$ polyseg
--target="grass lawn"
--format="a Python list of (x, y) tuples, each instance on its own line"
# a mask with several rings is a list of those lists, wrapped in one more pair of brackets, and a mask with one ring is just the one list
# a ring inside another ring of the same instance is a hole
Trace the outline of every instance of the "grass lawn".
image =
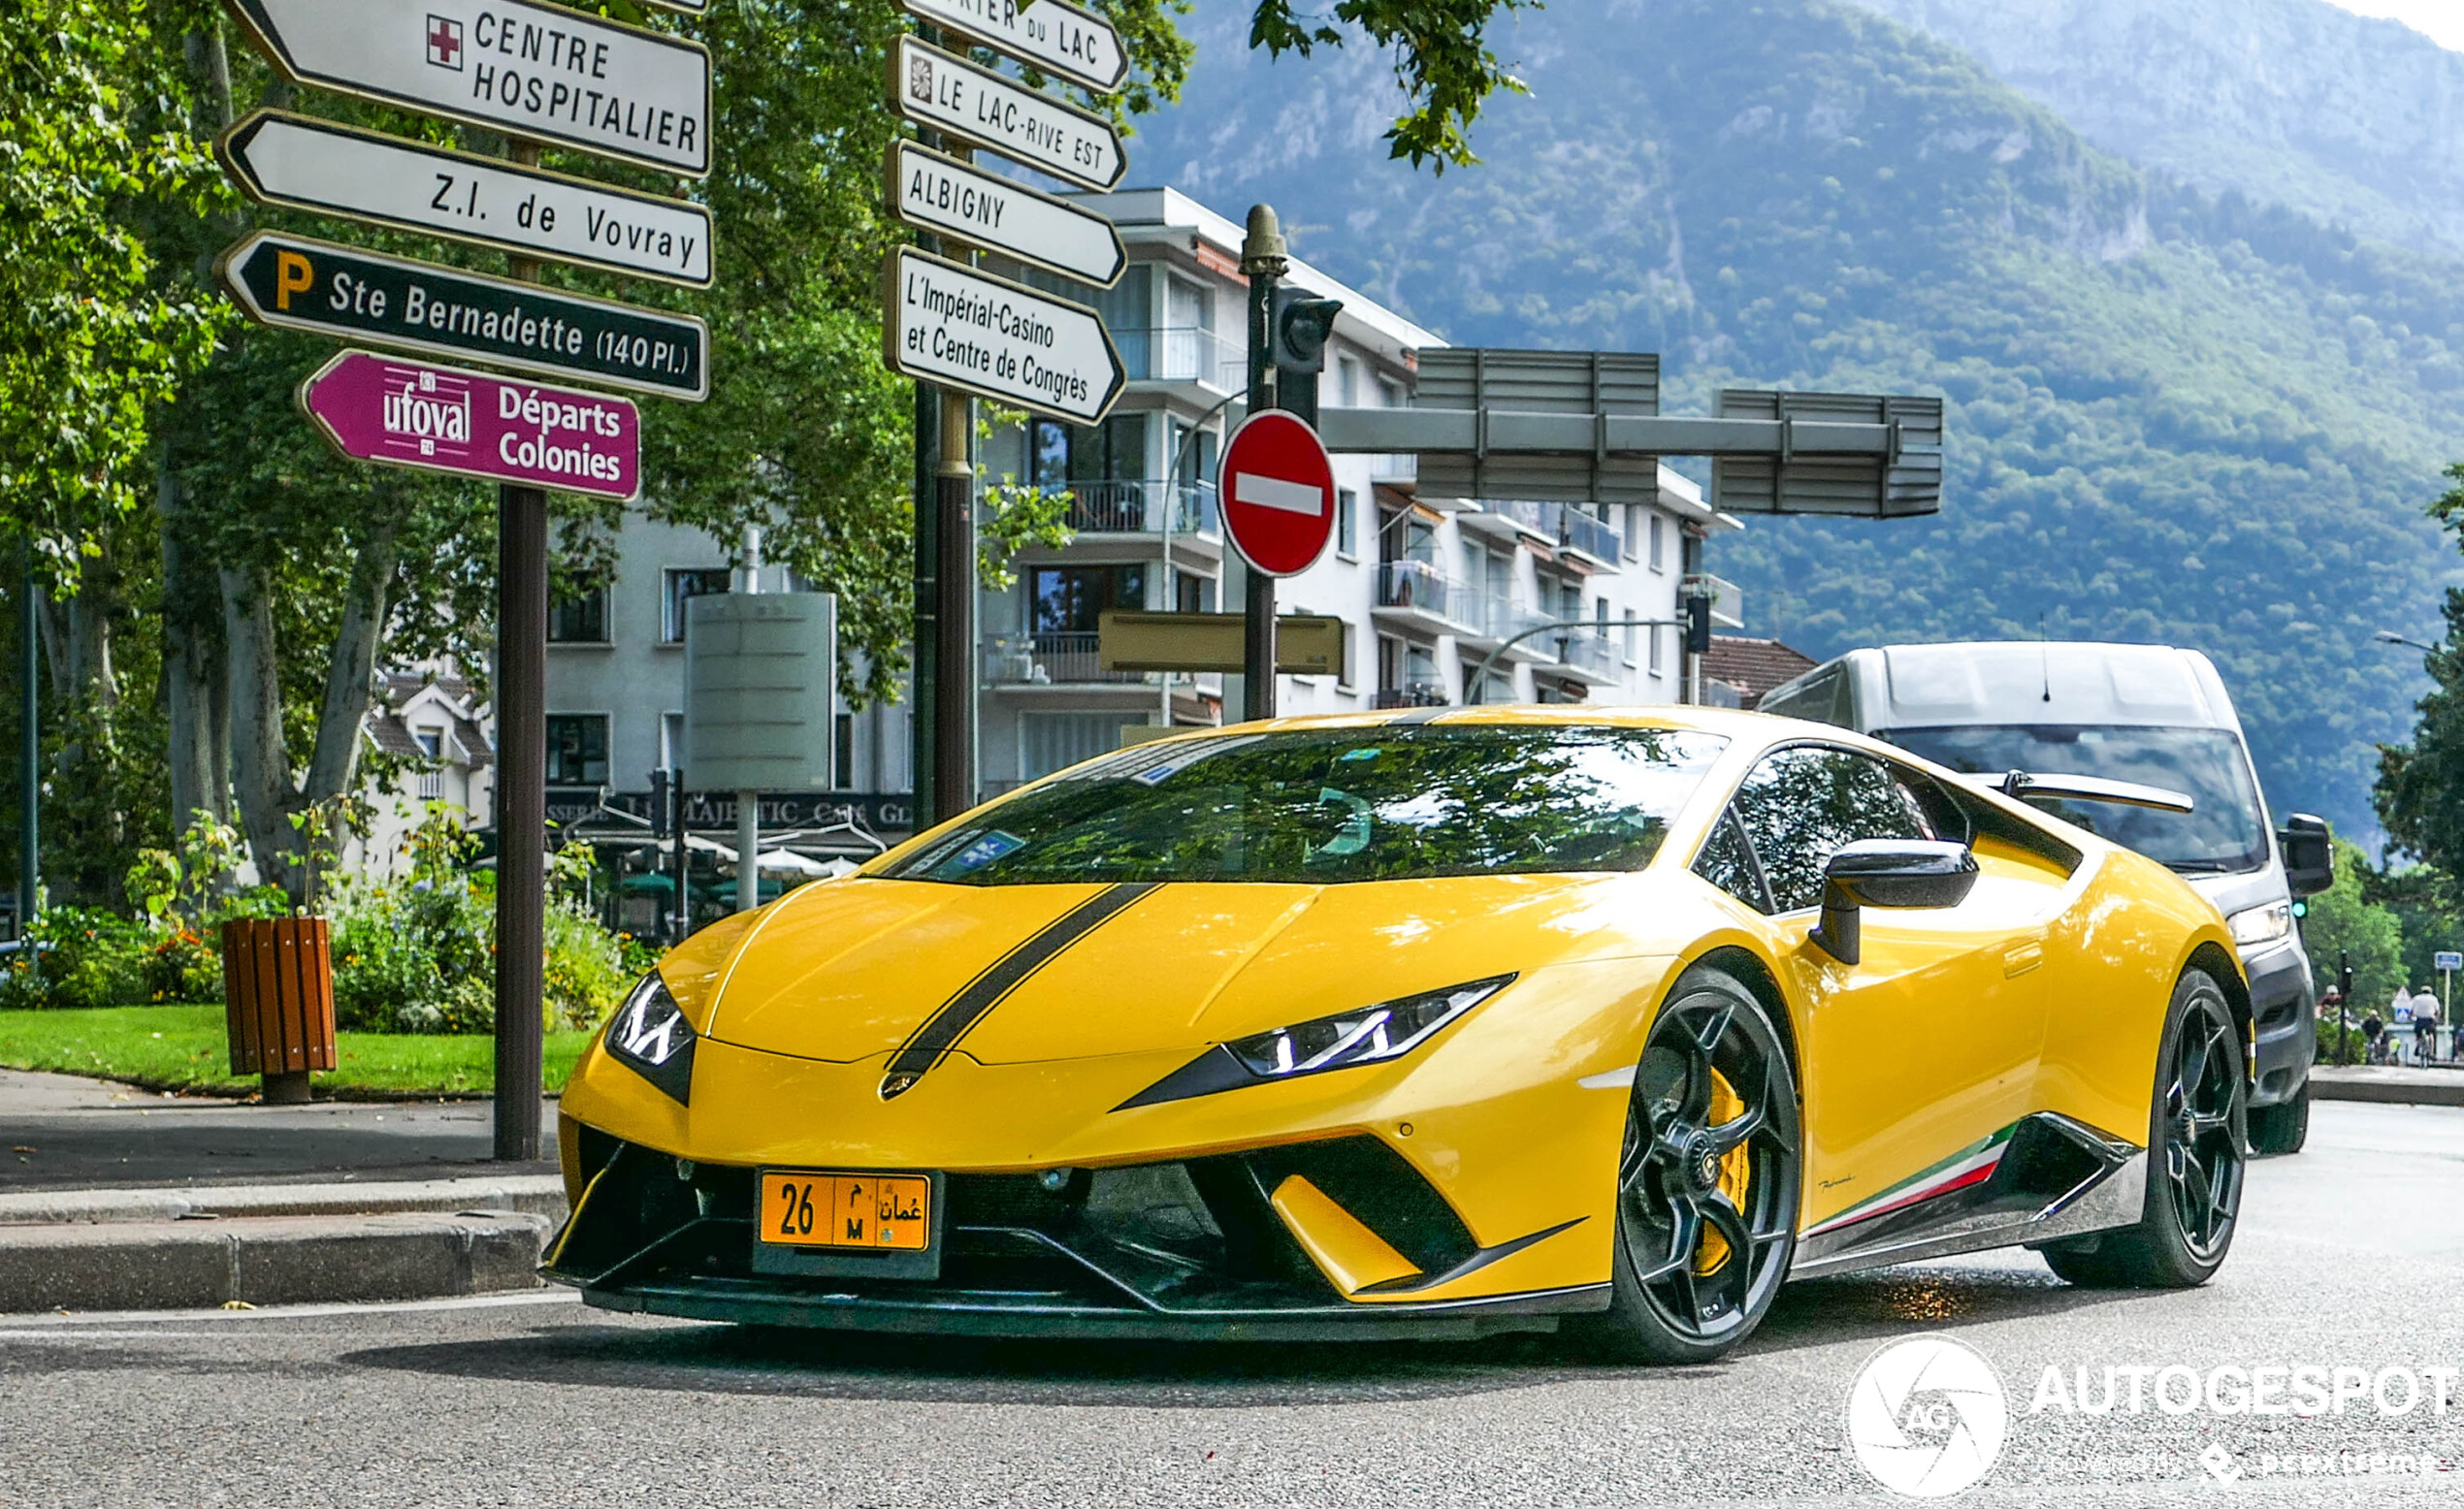
[[(261, 1086), (257, 1076), (232, 1076), (223, 1009), (216, 1005), (134, 1007), (87, 1010), (0, 1011), (0, 1067), (78, 1074), (125, 1081), (151, 1089), (234, 1096), (252, 1094)], [(358, 1098), (483, 1095), (493, 1088), (493, 1040), (485, 1036), (439, 1036), (344, 1032), (338, 1035), (338, 1069), (313, 1075), (315, 1092)], [(560, 1092), (591, 1034), (557, 1031), (545, 1037), (545, 1087)]]

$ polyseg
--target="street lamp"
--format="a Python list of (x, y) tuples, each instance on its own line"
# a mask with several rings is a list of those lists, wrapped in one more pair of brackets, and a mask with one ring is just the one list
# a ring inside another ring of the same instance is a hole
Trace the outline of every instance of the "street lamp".
[(2440, 653), (2440, 647), (2384, 630), (2374, 633), (2374, 640), (2380, 643), (2409, 647), (2419, 651), (2426, 655)]

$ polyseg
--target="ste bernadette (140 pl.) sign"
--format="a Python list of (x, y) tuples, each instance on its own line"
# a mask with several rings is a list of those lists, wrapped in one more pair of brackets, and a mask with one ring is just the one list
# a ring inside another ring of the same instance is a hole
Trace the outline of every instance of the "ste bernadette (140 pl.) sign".
[(221, 280), (251, 318), (268, 325), (462, 359), (696, 402), (708, 397), (707, 328), (700, 320), (260, 230), (226, 250), (216, 268)]

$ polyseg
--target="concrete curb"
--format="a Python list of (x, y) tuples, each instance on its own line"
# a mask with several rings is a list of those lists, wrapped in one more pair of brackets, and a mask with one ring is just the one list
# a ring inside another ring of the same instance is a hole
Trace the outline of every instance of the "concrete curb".
[(539, 1287), (535, 1269), (555, 1225), (547, 1216), (525, 1210), (246, 1217), (224, 1220), (126, 1221), (0, 1228), (0, 1312), (202, 1308), (237, 1300), (251, 1304), (369, 1301), (462, 1296)]
[(562, 1179), (553, 1174), (483, 1178), (116, 1189), (98, 1188), (0, 1192), (0, 1228), (77, 1223), (164, 1222), (216, 1218), (474, 1211), (520, 1211), (561, 1222), (567, 1210)]
[(2449, 1107), (2464, 1107), (2464, 1072), (2366, 1066), (2314, 1067), (2309, 1079), (2313, 1100)]

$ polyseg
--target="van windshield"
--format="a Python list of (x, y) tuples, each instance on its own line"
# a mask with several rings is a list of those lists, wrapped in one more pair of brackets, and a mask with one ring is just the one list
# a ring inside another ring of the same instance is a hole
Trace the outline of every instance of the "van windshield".
[(1997, 775), (2016, 768), (2039, 773), (2091, 775), (2181, 791), (2193, 797), (2194, 811), (2183, 814), (2112, 804), (2029, 799), (2044, 811), (2149, 856), (2184, 875), (2247, 871), (2265, 866), (2269, 852), (2256, 788), (2238, 738), (2224, 729), (2130, 725), (2026, 724), (1898, 728), (1877, 735), (1955, 771)]

